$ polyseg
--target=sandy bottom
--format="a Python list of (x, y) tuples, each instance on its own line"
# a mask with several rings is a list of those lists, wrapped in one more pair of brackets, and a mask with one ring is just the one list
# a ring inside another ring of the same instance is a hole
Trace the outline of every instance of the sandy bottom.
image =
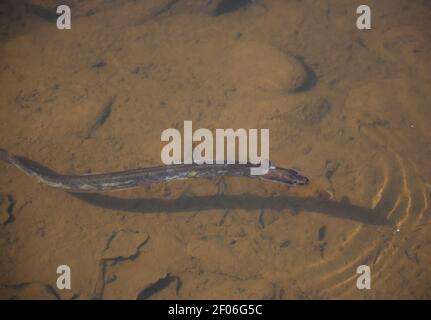
[[(218, 1), (179, 0), (137, 1), (72, 1), (72, 31), (57, 31), (50, 6), (57, 1), (28, 1), (27, 9), (13, 1), (2, 1), (0, 7), (0, 147), (43, 164), (59, 172), (72, 174), (122, 170), (161, 164), (161, 132), (168, 128), (183, 128), (183, 120), (192, 120), (195, 128), (270, 128), (270, 159), (279, 166), (298, 168), (312, 180), (310, 186), (293, 188), (262, 181), (233, 178), (173, 182), (109, 194), (77, 196), (41, 185), (9, 164), (0, 163), (0, 298), (63, 299), (207, 299), (213, 298), (258, 299), (402, 299), (431, 298), (431, 230), (429, 205), (431, 188), (431, 58), (430, 5), (425, 1), (383, 0), (372, 3), (373, 31), (359, 31), (356, 26), (356, 1), (299, 1), (287, 0), (241, 1), (237, 8)], [(357, 290), (357, 266), (366, 264), (372, 269), (372, 290)], [(71, 290), (59, 290), (56, 285), (58, 265), (71, 266)]]

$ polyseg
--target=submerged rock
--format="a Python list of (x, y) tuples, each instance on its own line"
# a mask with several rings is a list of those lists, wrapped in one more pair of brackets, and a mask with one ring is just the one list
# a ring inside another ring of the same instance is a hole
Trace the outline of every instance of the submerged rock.
[(307, 76), (306, 71), (298, 59), (272, 46), (255, 42), (241, 42), (231, 49), (227, 56), (225, 78), (237, 84), (239, 88), (255, 90), (258, 89), (266, 91), (293, 92), (297, 91), (305, 83)]

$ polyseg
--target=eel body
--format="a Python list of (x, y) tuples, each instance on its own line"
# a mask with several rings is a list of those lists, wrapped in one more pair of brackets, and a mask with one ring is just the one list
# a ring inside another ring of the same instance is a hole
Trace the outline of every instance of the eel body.
[(263, 175), (251, 175), (251, 168), (258, 166), (250, 164), (178, 164), (145, 168), (141, 168), (123, 171), (100, 173), (94, 173), (78, 175), (69, 175), (59, 174), (31, 160), (12, 154), (0, 148), (0, 159), (16, 167), (27, 174), (33, 177), (41, 183), (52, 187), (64, 189), (70, 192), (105, 192), (135, 188), (143, 185), (160, 182), (167, 182), (175, 180), (180, 180), (203, 177), (211, 177), (234, 176), (267, 180), (280, 183), (291, 186), (304, 185), (308, 184), (309, 179), (292, 169), (279, 168), (271, 164), (267, 173)]

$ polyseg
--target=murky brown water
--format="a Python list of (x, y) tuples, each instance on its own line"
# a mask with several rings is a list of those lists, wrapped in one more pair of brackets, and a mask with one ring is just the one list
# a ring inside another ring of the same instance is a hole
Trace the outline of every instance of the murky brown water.
[[(0, 147), (30, 158), (65, 174), (117, 170), (160, 164), (161, 131), (172, 126), (182, 130), (183, 120), (192, 120), (195, 128), (270, 128), (270, 157), (277, 165), (299, 169), (311, 179), (311, 186), (294, 188), (254, 180), (227, 178), (220, 183), (213, 179), (177, 182), (110, 194), (78, 197), (40, 185), (10, 165), (0, 163), (1, 220), (0, 233), (0, 298), (7, 298), (154, 299), (169, 298), (308, 299), (317, 298), (370, 299), (431, 298), (431, 237), (430, 233), (431, 147), (431, 58), (430, 5), (425, 1), (382, 0), (372, 4), (373, 31), (358, 31), (355, 24), (358, 1), (254, 1), (228, 13), (214, 1), (95, 1), (72, 1), (72, 31), (58, 31), (53, 18), (44, 8), (57, 1), (30, 1), (27, 9), (13, 1), (1, 3), (0, 89)], [(356, 267), (365, 264), (372, 268), (372, 291), (356, 289)], [(72, 290), (57, 290), (57, 265), (68, 264), (72, 271)], [(109, 115), (99, 124), (107, 102), (114, 101)]]

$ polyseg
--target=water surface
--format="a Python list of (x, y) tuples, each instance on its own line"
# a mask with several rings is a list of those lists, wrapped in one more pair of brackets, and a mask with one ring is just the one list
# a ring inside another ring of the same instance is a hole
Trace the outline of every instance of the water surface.
[[(372, 299), (431, 298), (430, 168), (431, 151), (430, 120), (431, 49), (430, 6), (424, 1), (384, 0), (372, 4), (373, 30), (363, 32), (355, 27), (357, 1), (238, 1), (235, 5), (220, 1), (93, 1), (72, 1), (72, 30), (57, 31), (50, 4), (30, 0), (27, 9), (13, 1), (2, 1), (0, 60), (0, 147), (65, 173), (99, 172), (160, 165), (161, 132), (169, 127), (182, 130), (183, 120), (192, 120), (195, 128), (270, 128), (270, 159), (279, 166), (298, 168), (312, 180), (308, 187), (289, 188), (267, 182), (235, 178), (174, 182), (110, 194), (77, 196), (42, 186), (9, 165), (0, 164), (1, 221), (0, 234), (0, 298), (195, 299), (221, 298), (250, 299)], [(56, 289), (57, 265), (68, 264), (73, 273), (72, 290), (66, 292)], [(372, 271), (372, 291), (356, 289), (356, 267), (369, 264)]]

